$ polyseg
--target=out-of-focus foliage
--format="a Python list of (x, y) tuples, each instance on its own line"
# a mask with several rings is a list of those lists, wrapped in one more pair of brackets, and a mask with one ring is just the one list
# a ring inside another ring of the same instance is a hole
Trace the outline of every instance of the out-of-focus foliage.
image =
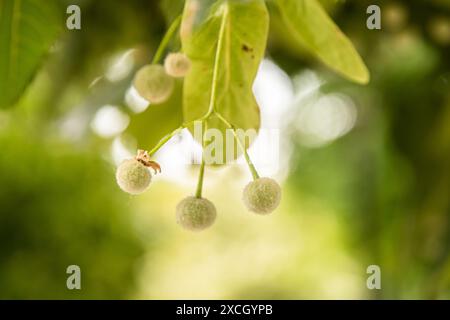
[(39, 0), (25, 0), (21, 1), (7, 0), (1, 0), (0, 6), (0, 108), (8, 107), (18, 99), (36, 71), (41, 62), (41, 58), (47, 53), (49, 47), (53, 44), (62, 25), (62, 13), (55, 0), (47, 1), (44, 7)]
[[(8, 135), (3, 134), (0, 138), (1, 151), (0, 156), (0, 201), (1, 205), (0, 224), (0, 238), (1, 242), (0, 259), (0, 299), (52, 299), (69, 298), (84, 299), (107, 298), (115, 299), (129, 297), (136, 288), (135, 263), (143, 252), (142, 245), (131, 229), (130, 219), (127, 215), (127, 200), (110, 181), (114, 172), (97, 157), (84, 152), (71, 151), (68, 146), (55, 143), (46, 143), (13, 129)], [(69, 291), (66, 286), (66, 268), (70, 265), (78, 265), (81, 269), (81, 291)]]
[(359, 17), (371, 1), (347, 1), (336, 17), (338, 22), (360, 47), (373, 75), (372, 83), (365, 91), (332, 79), (324, 88), (325, 92), (344, 92), (352, 95), (359, 106), (359, 120), (353, 132), (341, 140), (323, 148), (312, 150), (299, 146), (296, 168), (290, 180), (300, 192), (308, 195), (335, 209), (341, 218), (349, 244), (367, 265), (380, 264), (383, 276), (383, 290), (371, 292), (377, 298), (448, 298), (450, 291), (449, 273), (450, 213), (450, 156), (448, 145), (448, 128), (449, 98), (449, 47), (436, 42), (429, 26), (436, 17), (444, 15), (449, 19), (449, 12), (442, 6), (433, 6), (420, 1), (381, 1), (383, 24), (383, 31), (371, 31), (359, 26), (365, 22)]

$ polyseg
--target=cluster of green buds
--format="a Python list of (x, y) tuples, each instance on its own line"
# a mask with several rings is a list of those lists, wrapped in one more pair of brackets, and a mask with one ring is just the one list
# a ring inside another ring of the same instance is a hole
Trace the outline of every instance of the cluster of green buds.
[(133, 84), (139, 95), (146, 99), (148, 101), (153, 104), (158, 104), (163, 103), (168, 100), (173, 92), (175, 83), (174, 78), (181, 78), (187, 75), (190, 69), (190, 60), (182, 53), (170, 53), (167, 57), (163, 66), (159, 64), (150, 64), (144, 66), (136, 73)]
[[(202, 197), (202, 190), (205, 165), (202, 161), (197, 189), (195, 196), (190, 196), (182, 200), (176, 207), (176, 219), (177, 223), (187, 230), (194, 231), (200, 231), (212, 226), (216, 219), (217, 214), (214, 204), (209, 200)], [(123, 191), (133, 195), (137, 195), (142, 193), (147, 190), (152, 179), (152, 174), (150, 169), (153, 169), (155, 174), (162, 171), (159, 164), (151, 160), (148, 152), (139, 149), (138, 154), (135, 158), (126, 160), (121, 163), (117, 169), (116, 174), (116, 179), (119, 186)], [(243, 191), (243, 201), (249, 211), (263, 215), (271, 213), (277, 208), (280, 203), (281, 197), (281, 189), (278, 183), (273, 179), (264, 177), (262, 178), (257, 177), (245, 187)], [(255, 170), (253, 166), (251, 171)]]
[[(149, 152), (140, 150), (135, 158), (126, 160), (119, 165), (116, 174), (116, 179), (120, 188), (127, 193), (135, 195), (140, 194), (147, 190), (152, 179), (151, 168), (155, 174), (162, 171), (159, 164), (151, 160), (152, 156), (168, 141), (182, 130), (189, 127), (198, 120), (205, 129), (209, 118), (213, 116), (222, 121), (228, 129), (232, 130), (235, 138), (244, 156), (254, 180), (246, 186), (243, 192), (243, 201), (249, 211), (263, 215), (273, 212), (279, 205), (281, 198), (281, 188), (275, 180), (268, 178), (260, 178), (250, 158), (244, 145), (238, 137), (234, 126), (215, 109), (215, 95), (217, 83), (219, 61), (217, 61), (213, 74), (211, 103), (206, 114), (200, 118), (184, 124), (165, 137)], [(187, 75), (191, 67), (191, 60), (183, 53), (170, 53), (165, 57), (164, 65), (158, 64), (162, 57), (165, 47), (169, 41), (170, 36), (174, 33), (180, 22), (179, 17), (169, 29), (154, 57), (152, 64), (144, 66), (137, 72), (133, 83), (138, 93), (152, 104), (159, 104), (167, 101), (173, 92), (175, 78), (181, 78)], [(202, 197), (203, 181), (205, 169), (205, 156), (203, 155), (195, 196), (190, 196), (182, 200), (176, 207), (176, 222), (184, 228), (191, 231), (200, 231), (206, 229), (214, 224), (217, 215), (215, 205), (210, 201)], [(205, 137), (203, 137), (203, 151), (205, 148)], [(221, 49), (219, 40), (217, 51)]]

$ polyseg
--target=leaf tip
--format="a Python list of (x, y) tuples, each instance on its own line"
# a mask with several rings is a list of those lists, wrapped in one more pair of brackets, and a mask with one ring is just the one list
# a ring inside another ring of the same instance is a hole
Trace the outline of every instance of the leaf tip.
[(367, 67), (364, 64), (363, 68), (359, 74), (351, 79), (354, 81), (359, 84), (364, 85), (366, 85), (370, 83), (371, 77), (370, 73)]

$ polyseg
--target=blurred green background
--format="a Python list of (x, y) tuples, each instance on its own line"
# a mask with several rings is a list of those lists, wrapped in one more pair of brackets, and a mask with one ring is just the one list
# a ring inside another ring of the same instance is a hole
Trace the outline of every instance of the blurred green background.
[[(175, 223), (175, 206), (178, 201), (194, 192), (197, 168), (192, 165), (177, 169), (170, 163), (178, 155), (172, 150), (160, 151), (163, 174), (156, 179), (147, 193), (138, 197), (125, 196), (116, 186), (114, 174), (118, 159), (137, 146), (135, 139), (153, 145), (158, 139), (151, 131), (163, 131), (182, 119), (177, 99), (168, 107), (149, 106), (144, 112), (128, 90), (135, 70), (150, 60), (170, 21), (182, 11), (182, 0), (149, 0), (107, 1), (61, 1), (61, 25), (65, 22), (64, 8), (69, 4), (78, 4), (82, 11), (82, 30), (63, 30), (30, 86), (14, 107), (0, 111), (0, 299), (65, 298), (210, 299), (362, 299), (450, 298), (450, 2), (445, 0), (376, 1), (368, 0), (322, 1), (336, 22), (352, 40), (371, 71), (372, 79), (368, 86), (355, 85), (334, 74), (290, 42), (274, 16), (264, 69), (255, 90), (267, 88), (270, 94), (260, 96), (263, 115), (280, 117), (280, 159), (269, 173), (283, 184), (283, 199), (280, 208), (270, 216), (259, 217), (248, 212), (241, 202), (241, 192), (249, 177), (244, 165), (207, 170), (205, 196), (214, 202), (218, 210), (217, 224), (205, 232), (192, 234), (183, 230)], [(66, 267), (72, 264), (80, 265), (82, 289), (70, 291), (66, 288)], [(377, 3), (382, 9), (382, 30), (368, 30), (366, 8)], [(368, 290), (366, 267), (374, 264), (381, 267), (381, 290)], [(131, 119), (134, 128), (118, 138)], [(179, 44), (175, 40), (170, 49), (179, 50)]]

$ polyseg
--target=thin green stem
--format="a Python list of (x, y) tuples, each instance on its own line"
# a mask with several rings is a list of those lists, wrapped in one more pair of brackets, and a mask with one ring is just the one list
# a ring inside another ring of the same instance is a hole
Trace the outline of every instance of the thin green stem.
[(205, 143), (206, 127), (207, 125), (205, 121), (204, 122), (203, 120), (202, 125), (204, 132), (202, 139), (202, 160), (200, 168), (199, 176), (195, 196), (197, 198), (201, 198), (202, 196), (202, 192), (204, 176), (205, 166), (205, 160), (204, 151)]
[(204, 121), (202, 120), (197, 119), (185, 123), (173, 131), (162, 138), (155, 147), (148, 152), (149, 155), (151, 156), (155, 154), (161, 147), (173, 137), (179, 133), (184, 129), (190, 126), (196, 122), (197, 121)]
[(209, 105), (208, 111), (203, 118), (207, 118), (213, 113), (215, 109), (216, 95), (218, 83), (219, 72), (219, 68), (221, 61), (221, 53), (223, 46), (225, 31), (228, 15), (228, 5), (225, 3), (223, 8), (224, 12), (223, 12), (221, 24), (219, 33), (217, 46), (216, 50), (214, 66), (212, 82), (212, 87)]
[(182, 20), (182, 15), (179, 15), (172, 23), (171, 25), (164, 36), (153, 58), (152, 64), (156, 64), (159, 63), (171, 39), (176, 31), (180, 25)]
[(163, 137), (154, 148), (150, 151), (147, 153), (151, 156), (155, 154), (161, 147), (173, 137), (184, 129), (185, 127), (186, 126), (182, 125), (169, 134)]
[(197, 187), (195, 195), (196, 198), (201, 198), (202, 196), (202, 192), (204, 176), (205, 166), (205, 160), (203, 156), (202, 157), (202, 162), (200, 167), (200, 171), (198, 180)]
[(216, 112), (215, 111), (215, 115), (230, 129), (231, 129), (236, 140), (244, 155), (244, 157), (246, 161), (254, 180), (255, 180), (259, 179), (259, 175), (248, 154), (247, 150), (242, 142), (239, 138), (236, 131), (235, 127), (224, 118), (220, 113)]

